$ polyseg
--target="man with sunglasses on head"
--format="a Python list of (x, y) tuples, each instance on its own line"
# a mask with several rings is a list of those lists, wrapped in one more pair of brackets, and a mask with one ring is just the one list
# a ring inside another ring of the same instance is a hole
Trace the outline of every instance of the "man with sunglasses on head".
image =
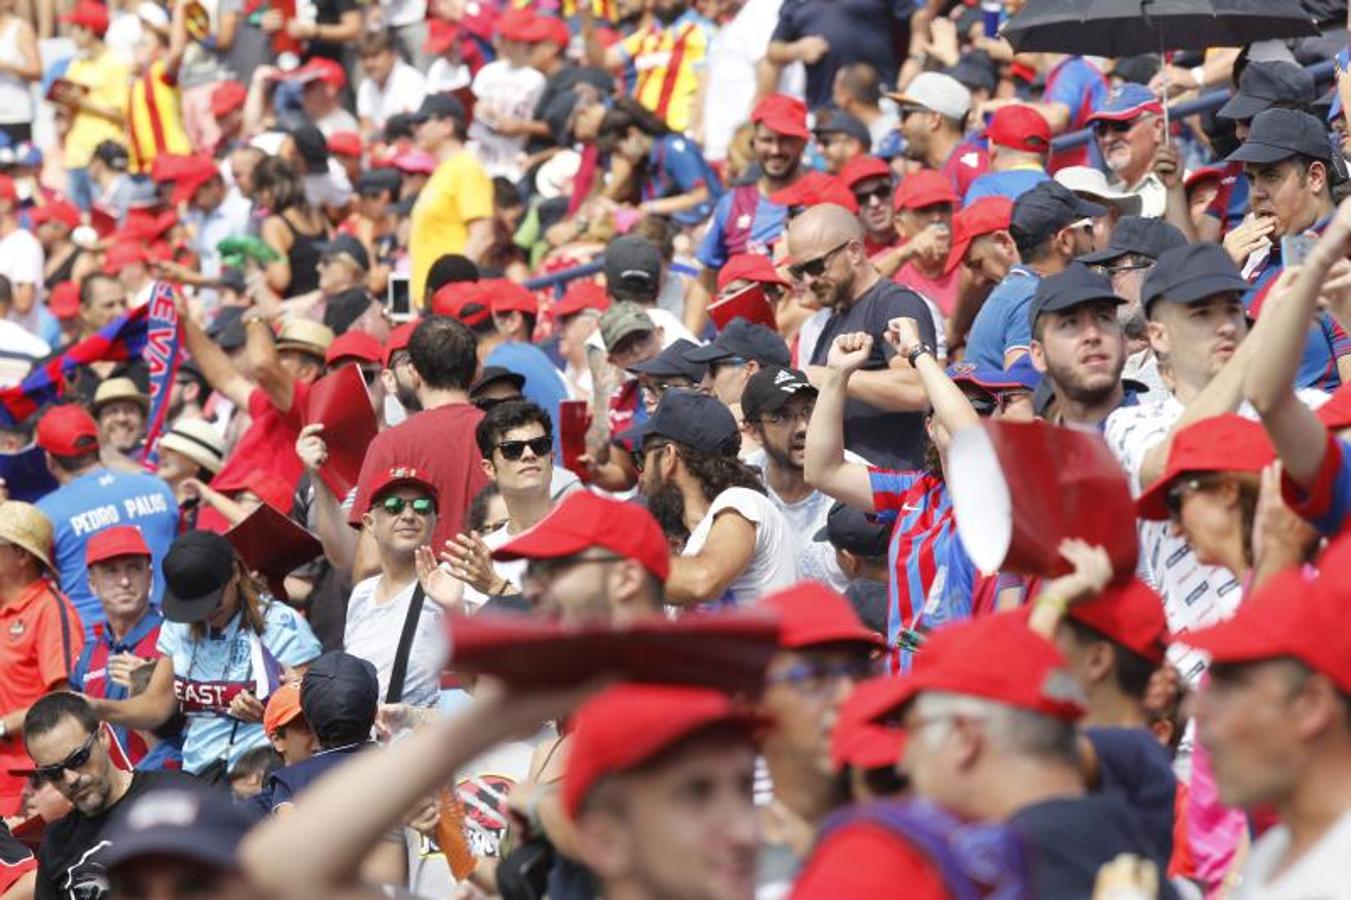
[(29, 709), (24, 722), (25, 741), (36, 779), (52, 784), (74, 806), (66, 816), (49, 824), (38, 852), (36, 897), (81, 900), (106, 896), (105, 861), (116, 845), (107, 827), (113, 812), (124, 802), (155, 789), (194, 784), (192, 778), (178, 771), (126, 771), (114, 763), (114, 739), (109, 729), (104, 729), (87, 701), (78, 694), (60, 692), (47, 695)]
[(895, 468), (918, 468), (923, 460), (926, 442), (921, 411), (927, 408), (927, 397), (910, 364), (882, 339), (891, 319), (909, 317), (920, 321), (923, 343), (931, 349), (937, 346), (937, 334), (927, 305), (918, 295), (882, 278), (866, 254), (863, 228), (848, 210), (830, 203), (809, 209), (793, 221), (789, 231), (788, 246), (794, 261), (789, 270), (830, 313), (804, 370), (815, 385), (824, 377), (827, 355), (838, 334), (864, 332), (875, 338), (869, 358), (849, 384), (845, 420), (846, 446), (879, 465)]
[(1150, 218), (1162, 217), (1167, 203), (1167, 189), (1153, 170), (1155, 156), (1164, 139), (1163, 106), (1158, 97), (1145, 86), (1133, 83), (1124, 83), (1111, 91), (1103, 105), (1088, 117), (1100, 152), (1107, 168), (1114, 177), (1109, 186), (1140, 196), (1142, 200), (1141, 215)]
[[(424, 474), (415, 468), (394, 466), (382, 472), (371, 488), (370, 499), (361, 519), (365, 531), (371, 535), (379, 556), (379, 573), (354, 585), (348, 605), (343, 645), (345, 651), (372, 663), (377, 670), (381, 695), (386, 701), (426, 707), (435, 705), (439, 695), (440, 673), (449, 654), (436, 593), (424, 590), (419, 579), (418, 552), (429, 543), (437, 522), (437, 489)], [(410, 641), (401, 637), (413, 622)], [(398, 672), (402, 672), (402, 683), (390, 683)]]

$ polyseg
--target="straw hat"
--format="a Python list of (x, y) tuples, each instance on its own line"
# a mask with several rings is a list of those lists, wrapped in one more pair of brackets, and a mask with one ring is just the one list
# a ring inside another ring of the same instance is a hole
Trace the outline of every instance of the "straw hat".
[(34, 505), (19, 501), (7, 501), (0, 504), (0, 540), (7, 541), (32, 554), (54, 573), (55, 569), (51, 559), (53, 528), (49, 519)]
[(277, 337), (276, 345), (278, 350), (294, 350), (311, 354), (323, 359), (329, 346), (333, 341), (335, 336), (332, 330), (321, 323), (304, 319), (288, 319), (282, 325)]
[(148, 414), (150, 403), (149, 396), (141, 392), (132, 379), (125, 377), (115, 377), (103, 381), (98, 387), (91, 405), (92, 414), (97, 417), (102, 407), (111, 402), (123, 400), (129, 400), (141, 406), (143, 411)]
[(218, 473), (222, 467), (225, 454), (225, 443), (216, 428), (208, 422), (198, 419), (180, 419), (164, 434), (159, 443), (159, 448), (172, 450), (182, 455), (205, 469), (213, 475)]

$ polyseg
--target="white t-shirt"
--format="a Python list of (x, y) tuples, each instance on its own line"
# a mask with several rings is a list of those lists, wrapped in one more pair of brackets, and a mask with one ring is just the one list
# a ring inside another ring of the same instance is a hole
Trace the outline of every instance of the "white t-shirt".
[(707, 514), (691, 533), (681, 555), (695, 556), (703, 549), (716, 519), (723, 511), (732, 510), (756, 526), (755, 547), (750, 561), (744, 572), (730, 584), (724, 597), (717, 602), (739, 606), (750, 604), (767, 594), (790, 586), (798, 580), (794, 543), (787, 520), (767, 496), (749, 488), (733, 487), (723, 491), (712, 503)]
[(707, 68), (710, 85), (716, 85), (716, 89), (707, 91), (704, 100), (705, 156), (710, 162), (725, 159), (729, 145), (737, 128), (749, 118), (757, 90), (756, 65), (764, 56), (778, 21), (783, 0), (747, 0), (728, 23), (717, 30), (707, 53)]
[(44, 281), (44, 252), (38, 239), (29, 231), (22, 229), (17, 229), (0, 240), (0, 272), (15, 286), (26, 284), (37, 286), (40, 294)]
[(358, 121), (345, 109), (339, 107), (313, 123), (327, 139), (340, 132), (355, 132), (359, 130)]
[(443, 57), (438, 57), (429, 66), (426, 78), (426, 91), (430, 93), (437, 93), (453, 91), (471, 85), (472, 75), (468, 66), (462, 63), (453, 64)]
[[(692, 334), (676, 316), (666, 310), (655, 307), (644, 306), (644, 310), (651, 319), (654, 325), (662, 329), (662, 344), (663, 350), (679, 339), (687, 340), (697, 345), (704, 344)], [(596, 348), (605, 353), (606, 348), (599, 329), (597, 329), (586, 339), (585, 344), (588, 348)]]
[(478, 112), (467, 134), (472, 144), (477, 146), (476, 154), (490, 175), (518, 180), (522, 175), (519, 158), (526, 146), (527, 135), (504, 135), (490, 128), (487, 121), (497, 117), (529, 120), (544, 89), (546, 79), (542, 73), (528, 66), (516, 67), (503, 58), (482, 67), (474, 77), (472, 88), (478, 104)]
[(1281, 864), (1289, 847), (1291, 836), (1288, 826), (1280, 825), (1267, 831), (1252, 847), (1241, 884), (1234, 893), (1234, 900), (1351, 900), (1351, 821), (1351, 812), (1345, 812), (1321, 839), (1278, 875), (1272, 877), (1272, 872)]
[[(394, 597), (381, 604), (375, 602), (376, 588), (383, 576), (376, 575), (354, 585), (349, 602), (343, 644), (345, 651), (371, 662), (377, 668), (382, 702), (386, 696), (399, 642), (417, 581), (411, 582)], [(440, 690), (440, 674), (448, 658), (449, 651), (442, 619), (442, 608), (431, 600), (424, 597), (422, 610), (409, 654), (402, 703), (429, 708), (436, 705)]]
[(383, 128), (388, 117), (397, 114), (415, 112), (421, 104), (426, 92), (426, 84), (423, 74), (411, 65), (400, 61), (395, 63), (383, 88), (370, 78), (363, 79), (357, 91), (357, 110), (359, 117), (372, 121), (376, 127)]
[(12, 386), (20, 382), (30, 371), (34, 363), (50, 354), (51, 349), (47, 342), (32, 333), (17, 323), (0, 319), (0, 388)]

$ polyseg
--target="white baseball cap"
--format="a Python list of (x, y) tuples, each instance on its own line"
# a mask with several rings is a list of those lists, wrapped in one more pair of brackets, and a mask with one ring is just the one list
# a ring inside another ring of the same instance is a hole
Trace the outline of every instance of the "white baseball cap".
[(1085, 166), (1074, 166), (1058, 170), (1053, 179), (1076, 194), (1084, 194), (1108, 204), (1118, 209), (1122, 215), (1139, 216), (1144, 199), (1139, 195), (1111, 188), (1104, 173), (1097, 168)]
[(903, 107), (916, 107), (935, 112), (953, 120), (962, 120), (971, 111), (972, 99), (970, 91), (952, 76), (936, 72), (925, 72), (916, 76), (902, 93), (888, 93), (888, 96)]

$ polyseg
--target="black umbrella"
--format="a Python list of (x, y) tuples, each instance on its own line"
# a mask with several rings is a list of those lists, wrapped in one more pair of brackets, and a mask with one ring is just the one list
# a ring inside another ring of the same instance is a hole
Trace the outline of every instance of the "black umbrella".
[(1059, 52), (1093, 56), (1118, 57), (1174, 50), (1202, 50), (1213, 47), (1236, 47), (1261, 40), (1318, 35), (1318, 27), (1297, 0), (1028, 0), (1027, 5), (1010, 19), (1001, 32), (1017, 52)]

